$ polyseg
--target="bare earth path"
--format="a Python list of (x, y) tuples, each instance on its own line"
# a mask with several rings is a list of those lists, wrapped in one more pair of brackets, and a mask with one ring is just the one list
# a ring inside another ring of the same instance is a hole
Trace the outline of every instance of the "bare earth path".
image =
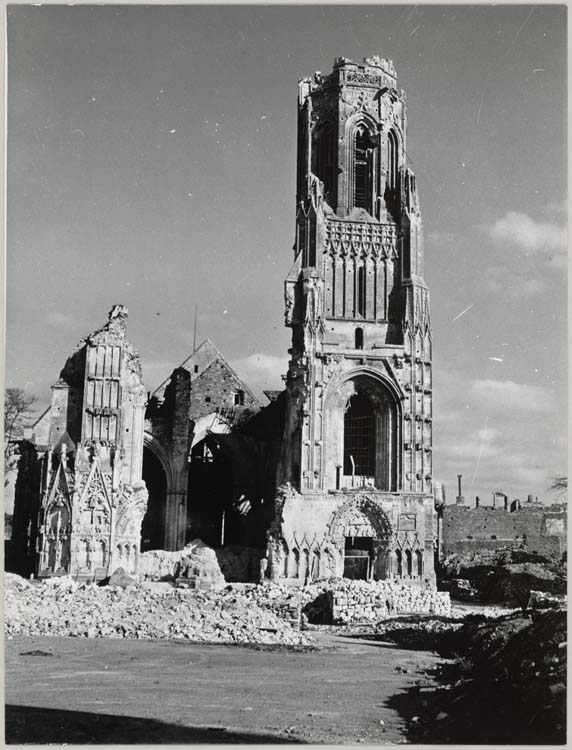
[(434, 654), (400, 649), (391, 644), (346, 638), (323, 633), (318, 635), (319, 651), (258, 650), (231, 646), (190, 644), (185, 642), (30, 637), (6, 640), (6, 740), (10, 743), (274, 743), (281, 742), (386, 744), (406, 741), (406, 720), (384, 704), (388, 698), (412, 686), (441, 660)]

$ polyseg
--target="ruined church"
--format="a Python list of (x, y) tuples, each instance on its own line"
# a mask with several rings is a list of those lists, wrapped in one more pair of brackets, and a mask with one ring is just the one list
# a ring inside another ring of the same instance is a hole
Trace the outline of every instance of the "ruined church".
[(52, 389), (52, 404), (22, 444), (11, 551), (21, 571), (41, 576), (67, 574), (96, 581), (120, 566), (136, 574), (140, 555), (151, 549), (177, 550), (196, 537), (219, 550), (233, 550), (251, 561), (238, 576), (256, 581), (262, 559), (266, 576), (294, 584), (331, 576), (366, 579), (398, 578), (414, 584), (435, 585), (436, 518), (432, 476), (432, 348), (428, 290), (423, 278), (422, 224), (415, 180), (406, 160), (406, 104), (391, 60), (371, 56), (361, 64), (339, 57), (328, 75), (318, 73), (299, 82), (297, 175), (294, 260), (285, 282), (285, 323), (293, 333), (284, 391), (267, 393), (264, 406), (207, 339), (152, 394), (145, 391), (138, 355), (125, 339), (127, 311), (116, 305), (106, 325), (80, 343)]

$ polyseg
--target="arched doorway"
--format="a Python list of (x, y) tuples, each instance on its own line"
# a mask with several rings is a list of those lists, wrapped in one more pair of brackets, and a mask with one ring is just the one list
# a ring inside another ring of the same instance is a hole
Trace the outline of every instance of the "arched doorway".
[(164, 549), (165, 531), (165, 517), (167, 486), (167, 479), (161, 462), (148, 447), (144, 445), (143, 454), (143, 466), (142, 475), (148, 491), (148, 504), (146, 513), (143, 519), (141, 531), (141, 551)]
[(377, 503), (366, 496), (358, 496), (357, 498), (348, 500), (335, 513), (332, 520), (329, 533), (333, 543), (343, 555), (343, 576), (350, 579), (379, 580), (385, 579), (388, 574), (389, 543), (393, 533), (391, 524), (386, 514)]

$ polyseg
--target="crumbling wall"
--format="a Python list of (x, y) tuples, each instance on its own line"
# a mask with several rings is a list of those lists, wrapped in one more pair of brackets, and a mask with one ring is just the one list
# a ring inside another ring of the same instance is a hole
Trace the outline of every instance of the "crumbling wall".
[(462, 505), (443, 506), (442, 541), (442, 556), (453, 554), (467, 555), (472, 551), (490, 551), (506, 547), (512, 548), (523, 547), (543, 555), (559, 555), (565, 548), (566, 526), (566, 515), (563, 511), (558, 513), (542, 508), (523, 508), (510, 513), (501, 508), (482, 507), (472, 508)]

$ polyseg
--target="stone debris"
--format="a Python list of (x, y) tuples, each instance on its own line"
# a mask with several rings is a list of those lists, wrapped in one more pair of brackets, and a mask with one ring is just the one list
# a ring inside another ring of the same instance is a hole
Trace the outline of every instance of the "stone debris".
[[(408, 586), (395, 581), (368, 582), (332, 579), (297, 588), (270, 581), (261, 585), (237, 583), (216, 589), (210, 585), (218, 578), (212, 573), (208, 590), (201, 590), (200, 581), (185, 585), (195, 577), (194, 552), (178, 559), (185, 561), (177, 570), (181, 573), (172, 583), (143, 581), (139, 583), (119, 570), (114, 573), (106, 587), (76, 582), (67, 577), (50, 578), (40, 583), (28, 581), (12, 574), (6, 574), (6, 591), (5, 618), (7, 635), (62, 635), (96, 637), (160, 638), (183, 638), (195, 641), (222, 643), (260, 643), (294, 645), (306, 645), (310, 642), (300, 630), (306, 622), (345, 625), (358, 623), (375, 624), (408, 613), (444, 618), (452, 615), (448, 594)], [(195, 549), (213, 552), (203, 545)]]
[(309, 639), (272, 611), (271, 607), (261, 608), (256, 602), (257, 597), (229, 586), (221, 591), (204, 591), (170, 587), (162, 591), (156, 591), (139, 584), (125, 588), (78, 583), (67, 577), (50, 578), (37, 585), (8, 573), (5, 579), (5, 632), (7, 637), (46, 635), (52, 636), (181, 639), (208, 643), (271, 644), (294, 646), (311, 646)]
[(221, 570), (215, 550), (205, 544), (199, 539), (195, 539), (186, 545), (183, 550), (174, 551), (154, 550), (142, 553), (139, 560), (139, 572), (144, 580), (176, 580), (182, 585), (192, 588), (204, 590), (216, 590), (224, 588), (226, 582)]
[(304, 594), (312, 592), (313, 596), (307, 599), (308, 603), (304, 610), (310, 621), (344, 625), (352, 623), (374, 623), (400, 614), (413, 613), (429, 613), (448, 617), (451, 613), (451, 604), (449, 594), (426, 588), (408, 585), (395, 580), (371, 581), (340, 579), (332, 579), (303, 588)]
[(112, 586), (116, 586), (122, 588), (126, 588), (135, 585), (136, 583), (135, 579), (128, 575), (127, 574), (123, 567), (119, 567), (113, 572), (108, 581), (108, 585)]
[(411, 736), (414, 743), (451, 744), (531, 745), (558, 745), (566, 742), (566, 655), (567, 615), (565, 610), (517, 612), (489, 622), (468, 621), (459, 629), (434, 644), (440, 656), (456, 659), (453, 664), (443, 665), (437, 670), (437, 679), (441, 684), (428, 701), (419, 730)]
[(554, 595), (544, 592), (531, 590), (527, 607), (528, 608), (542, 609), (547, 608), (562, 608), (567, 606), (567, 595)]

